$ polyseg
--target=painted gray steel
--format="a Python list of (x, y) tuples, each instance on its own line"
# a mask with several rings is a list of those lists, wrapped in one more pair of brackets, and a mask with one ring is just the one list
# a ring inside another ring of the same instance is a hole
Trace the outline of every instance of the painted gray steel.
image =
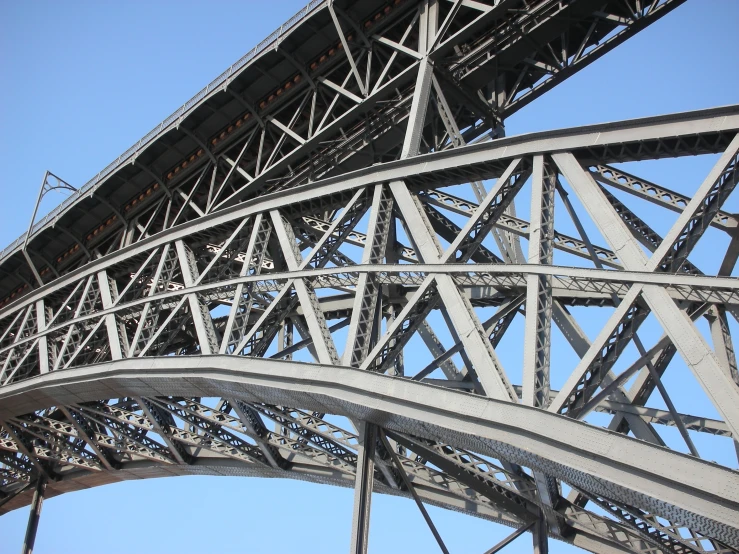
[[(372, 491), (413, 498), (443, 553), (447, 546), (424, 506), (425, 502), (510, 526), (516, 530), (488, 552), (497, 552), (522, 533), (531, 533), (533, 552), (545, 553), (551, 537), (594, 552), (723, 553), (739, 550), (739, 475), (733, 468), (700, 458), (706, 441), (733, 457), (739, 428), (739, 376), (730, 328), (739, 317), (739, 280), (731, 276), (739, 254), (736, 216), (724, 204), (739, 181), (739, 105), (516, 136), (505, 136), (505, 118), (680, 4), (681, 0), (539, 0), (343, 2), (313, 2), (47, 218), (0, 256), (0, 513), (49, 496), (126, 479), (195, 474), (268, 476), (299, 479), (355, 488), (351, 552), (367, 552)], [(613, 163), (716, 154), (712, 169), (690, 194), (639, 177)], [(682, 360), (719, 417), (679, 412), (666, 373)], [(582, 309), (607, 306), (610, 314), (593, 340), (580, 327), (591, 324)], [(663, 237), (641, 213), (670, 213), (674, 222)], [(703, 272), (697, 249), (710, 242), (717, 271)], [(572, 350), (574, 362), (552, 355), (555, 332)], [(521, 368), (511, 368), (502, 353), (520, 341)], [(642, 324), (651, 316), (664, 334), (654, 339)], [(32, 543), (39, 514), (35, 509), (28, 532)], [(516, 319), (523, 319), (522, 337), (510, 329)], [(269, 87), (251, 71), (271, 76)]]

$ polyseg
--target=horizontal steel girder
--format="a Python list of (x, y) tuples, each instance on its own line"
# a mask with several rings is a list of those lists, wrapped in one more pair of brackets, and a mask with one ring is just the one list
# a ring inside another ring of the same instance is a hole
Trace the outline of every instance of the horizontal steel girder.
[[(378, 273), (378, 283), (403, 285), (412, 289), (422, 284), (427, 276), (447, 274), (452, 276), (454, 281), (471, 301), (497, 301), (499, 288), (514, 292), (526, 289), (526, 275), (553, 276), (552, 288), (556, 296), (578, 303), (578, 299), (610, 305), (612, 294), (622, 298), (633, 284), (653, 284), (661, 286), (677, 301), (717, 303), (739, 308), (739, 281), (730, 277), (725, 278), (693, 275), (677, 275), (635, 271), (612, 271), (593, 269), (527, 264), (474, 265), (450, 264), (376, 265), (368, 264), (350, 268), (331, 268), (275, 273), (224, 280), (220, 282), (179, 288), (70, 319), (58, 325), (51, 325), (41, 332), (30, 334), (0, 349), (0, 353), (66, 328), (71, 324), (89, 322), (110, 314), (140, 314), (145, 304), (155, 301), (164, 301), (166, 307), (171, 307), (188, 294), (199, 293), (214, 300), (224, 296), (223, 290), (230, 290), (237, 285), (251, 285), (259, 292), (279, 292), (293, 278), (309, 278), (324, 288), (355, 286), (359, 274)], [(333, 297), (318, 300), (325, 311), (341, 311), (350, 309), (353, 303), (347, 298)], [(303, 314), (303, 309), (297, 308), (296, 313)], [(32, 298), (25, 306), (34, 304)]]

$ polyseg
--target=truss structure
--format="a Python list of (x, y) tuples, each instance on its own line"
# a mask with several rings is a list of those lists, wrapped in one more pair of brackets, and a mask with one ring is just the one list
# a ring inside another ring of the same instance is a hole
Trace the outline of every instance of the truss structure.
[[(739, 377), (730, 330), (739, 316), (739, 281), (731, 276), (739, 251), (737, 216), (722, 207), (739, 180), (739, 105), (506, 138), (504, 123), (508, 116), (683, 2), (679, 0), (458, 0), (343, 3), (313, 2), (240, 66), (125, 159), (78, 193), (55, 216), (4, 251), (0, 268), (0, 508), (1, 513), (48, 496), (127, 479), (198, 474), (287, 477), (356, 488), (351, 552), (366, 552), (372, 491), (414, 498), (444, 552), (446, 548), (422, 504), (441, 506), (512, 527), (516, 532), (489, 553), (530, 531), (535, 552), (546, 552), (549, 537), (595, 552), (668, 553), (729, 553), (739, 549), (739, 478), (734, 457), (739, 433)], [(709, 160), (706, 177), (683, 193), (632, 174), (633, 162), (698, 155)], [(678, 411), (674, 375), (681, 371), (696, 384), (698, 412)], [(706, 247), (719, 270), (700, 270)]]

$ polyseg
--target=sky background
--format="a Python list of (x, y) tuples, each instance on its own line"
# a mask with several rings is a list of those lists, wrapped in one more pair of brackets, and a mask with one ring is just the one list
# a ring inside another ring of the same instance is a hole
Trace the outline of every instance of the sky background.
[[(0, 0), (0, 168), (0, 249), (26, 230), (43, 173), (47, 169), (79, 187), (302, 7), (303, 1), (240, 2), (134, 1), (13, 2)], [(339, 553), (348, 550), (353, 491), (288, 480), (190, 477), (117, 484), (51, 499), (45, 502), (35, 552), (42, 554), (73, 552), (270, 552)], [(736, 31), (739, 20), (739, 0), (692, 0), (510, 118), (506, 125), (508, 135), (723, 105), (739, 102)], [(375, 495), (372, 504), (370, 552), (437, 552), (433, 538), (412, 501)], [(428, 509), (452, 553), (484, 551), (510, 532), (508, 528), (432, 507)], [(20, 550), (28, 513), (25, 507), (0, 518), (0, 554)], [(677, 163), (673, 176), (694, 189), (713, 161), (700, 160)], [(529, 534), (518, 539), (507, 551), (529, 551)], [(554, 540), (549, 547), (553, 554), (579, 551)], [(64, 198), (58, 195), (41, 208), (44, 213)]]

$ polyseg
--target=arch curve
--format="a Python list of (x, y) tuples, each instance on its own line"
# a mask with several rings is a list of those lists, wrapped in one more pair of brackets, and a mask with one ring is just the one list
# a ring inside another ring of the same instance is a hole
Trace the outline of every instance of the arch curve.
[(250, 403), (291, 406), (374, 423), (393, 433), (437, 441), (494, 458), (500, 457), (532, 469), (546, 472), (573, 486), (690, 525), (733, 546), (739, 545), (735, 523), (739, 520), (739, 475), (726, 468), (561, 416), (537, 409), (416, 382), (349, 368), (264, 359), (237, 359), (226, 355), (203, 358), (194, 357), (131, 359), (51, 373), (11, 385), (0, 390), (0, 416), (2, 420), (47, 407), (72, 405), (104, 399), (130, 397), (235, 397)]

